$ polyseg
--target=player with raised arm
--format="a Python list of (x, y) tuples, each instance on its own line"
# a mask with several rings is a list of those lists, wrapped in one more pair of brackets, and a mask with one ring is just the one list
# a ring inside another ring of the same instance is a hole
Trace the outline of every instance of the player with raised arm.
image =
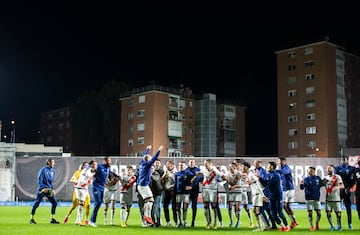
[(137, 183), (138, 193), (140, 194), (144, 201), (144, 216), (143, 216), (147, 223), (153, 225), (154, 223), (151, 216), (152, 208), (154, 200), (152, 192), (149, 185), (150, 185), (150, 181), (151, 167), (159, 156), (161, 151), (165, 148), (161, 144), (157, 151), (153, 156), (149, 155), (150, 150), (152, 145), (148, 145), (146, 149), (145, 154), (139, 165), (139, 175), (137, 179)]

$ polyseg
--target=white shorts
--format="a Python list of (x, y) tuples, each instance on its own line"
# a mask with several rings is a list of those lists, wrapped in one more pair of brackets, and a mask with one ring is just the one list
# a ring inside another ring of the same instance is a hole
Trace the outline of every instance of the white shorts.
[(149, 186), (139, 186), (141, 185), (137, 186), (138, 188), (138, 192), (141, 196), (143, 199), (144, 200), (148, 199), (149, 198), (153, 198), (153, 194)]
[(247, 191), (243, 191), (242, 193), (241, 191), (241, 204), (248, 204), (248, 192)]
[(116, 190), (110, 190), (106, 188), (104, 190), (104, 197), (103, 199), (104, 203), (110, 203), (108, 202), (113, 201), (115, 200)]
[(336, 212), (340, 212), (341, 210), (341, 204), (340, 202), (330, 201), (331, 202), (327, 201), (326, 201), (325, 205), (325, 209), (326, 211), (330, 211), (330, 213), (333, 209)]
[(127, 192), (125, 193), (120, 193), (120, 203), (123, 204), (130, 206), (132, 205), (133, 198), (132, 196), (132, 192)]
[(261, 207), (263, 206), (263, 195), (259, 193), (259, 194), (253, 196), (252, 199), (252, 206)]
[(218, 197), (217, 199), (218, 194), (216, 188), (215, 190), (211, 189), (204, 189), (202, 193), (203, 202), (207, 203), (212, 202), (217, 202)]
[(85, 201), (87, 196), (89, 193), (88, 194), (88, 189), (79, 188), (75, 188), (76, 198), (77, 200), (81, 201)]
[(190, 194), (176, 194), (176, 203), (182, 203), (180, 202), (189, 203), (190, 201)]
[(306, 202), (307, 210), (321, 210), (321, 204), (319, 200), (307, 200)]
[(292, 190), (283, 191), (283, 202), (289, 202), (291, 203), (295, 201), (295, 191), (294, 189)]
[(228, 196), (228, 202), (241, 202), (242, 200), (242, 192), (230, 192)]

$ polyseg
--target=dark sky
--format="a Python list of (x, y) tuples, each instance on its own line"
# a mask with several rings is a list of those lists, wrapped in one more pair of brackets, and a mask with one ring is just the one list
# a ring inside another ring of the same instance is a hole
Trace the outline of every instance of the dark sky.
[(320, 41), (327, 35), (331, 41), (359, 55), (357, 28), (339, 24), (246, 24), (230, 14), (198, 16), (169, 8), (151, 8), (139, 6), (113, 6), (102, 3), (83, 5), (78, 3), (66, 5), (32, 5), (26, 2), (23, 4), (7, 3), (0, 8), (0, 118), (3, 122), (3, 134), (8, 132), (9, 123), (12, 118), (16, 120), (16, 140), (24, 142), (35, 142), (39, 125), (39, 114), (44, 111), (60, 108), (74, 102), (82, 92), (92, 89), (98, 89), (105, 83), (113, 79), (125, 82), (132, 86), (143, 86), (152, 81), (160, 85), (170, 86), (181, 83), (192, 88), (195, 93), (212, 92), (221, 97), (239, 100), (247, 104), (247, 155), (277, 154), (276, 87), (276, 70), (275, 51), (304, 43)]

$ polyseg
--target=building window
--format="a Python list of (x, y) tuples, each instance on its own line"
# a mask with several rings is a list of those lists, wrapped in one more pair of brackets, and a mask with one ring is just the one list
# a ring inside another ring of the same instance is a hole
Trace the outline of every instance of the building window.
[(293, 123), (297, 122), (297, 115), (291, 115), (293, 116), (288, 116), (288, 121), (289, 123)]
[(179, 107), (180, 109), (185, 108), (185, 100), (180, 100), (179, 103)]
[(139, 96), (138, 100), (139, 98), (139, 103), (145, 103), (145, 95), (143, 95)]
[(131, 147), (133, 146), (133, 139), (129, 139), (131, 140), (128, 140), (128, 146)]
[(343, 71), (344, 67), (344, 65), (343, 61), (337, 61), (336, 65), (337, 71)]
[(305, 76), (307, 81), (314, 80), (315, 77), (314, 74), (306, 74), (306, 76)]
[(315, 87), (311, 86), (313, 87), (306, 87), (306, 94), (314, 94), (315, 92)]
[(129, 134), (132, 134), (133, 132), (133, 126), (129, 126), (128, 130)]
[(296, 65), (288, 65), (288, 71), (292, 71), (296, 70)]
[(306, 60), (305, 65), (306, 68), (310, 68), (314, 67), (314, 61), (312, 60), (308, 61), (307, 62)]
[(337, 115), (337, 119), (340, 120), (346, 120), (347, 116), (346, 118), (346, 112), (339, 112), (338, 110)]
[(52, 124), (49, 124), (47, 127), (48, 130), (52, 130), (53, 126), (52, 128)]
[(307, 114), (306, 115), (306, 120), (315, 120), (315, 113), (309, 113)]
[(290, 111), (291, 110), (295, 110), (296, 108), (296, 103), (290, 103), (289, 106)]
[(297, 149), (298, 147), (298, 142), (297, 141), (293, 141), (288, 143), (288, 148), (291, 149)]
[(137, 142), (139, 145), (144, 144), (144, 137), (139, 137), (141, 138), (137, 138)]
[(294, 136), (298, 134), (298, 130), (296, 129), (289, 129), (289, 136)]
[(306, 157), (312, 158), (316, 157), (316, 154), (306, 154)]
[(128, 120), (133, 120), (134, 119), (134, 115), (131, 111), (129, 114), (128, 112)]
[(184, 121), (186, 118), (187, 117), (183, 114), (179, 114), (178, 120), (180, 121)]
[(315, 149), (316, 147), (316, 141), (308, 141), (307, 144), (307, 148), (310, 149)]
[(137, 126), (137, 131), (144, 131), (145, 129), (145, 124), (143, 123), (139, 123)]
[(64, 111), (60, 111), (62, 112), (59, 112), (59, 118), (63, 118), (64, 116)]
[(296, 54), (296, 51), (290, 51), (292, 52), (288, 52), (288, 58), (295, 58)]
[(129, 106), (134, 106), (134, 98), (130, 98), (128, 102)]
[(288, 96), (291, 97), (296, 96), (296, 92), (297, 94), (296, 90), (289, 90), (288, 92)]
[(346, 108), (346, 101), (342, 100), (338, 100), (338, 108)]
[(342, 85), (340, 86), (345, 86), (344, 77), (341, 75), (337, 75), (337, 84)]
[(307, 127), (306, 130), (306, 134), (316, 134), (316, 127), (314, 126), (310, 127)]
[(179, 104), (178, 105), (179, 99), (176, 97), (169, 97), (169, 107), (176, 108), (178, 108)]
[(304, 55), (308, 55), (313, 54), (313, 50), (314, 52), (313, 48), (309, 47), (311, 48), (305, 48), (304, 51)]
[(310, 108), (315, 107), (315, 100), (307, 100), (306, 103), (306, 108)]
[(192, 101), (189, 101), (189, 106), (192, 107), (193, 106)]
[(338, 84), (337, 89), (337, 98), (346, 99), (345, 92), (345, 91), (344, 87), (340, 87)]
[(58, 136), (58, 141), (61, 142), (63, 141), (63, 136), (59, 135), (61, 136)]
[(341, 134), (347, 134), (347, 127), (345, 126), (339, 125), (338, 128), (338, 132)]
[(58, 130), (62, 130), (64, 127), (64, 123), (59, 123), (58, 126)]
[(138, 113), (137, 117), (138, 116), (139, 117), (143, 117), (145, 113), (145, 110), (139, 110)]
[(70, 127), (70, 123), (68, 122), (66, 122), (66, 128), (69, 129)]
[(170, 110), (169, 113), (169, 120), (178, 120), (178, 111), (174, 111)]
[(289, 77), (288, 78), (288, 84), (295, 84), (296, 82), (296, 77), (295, 76), (291, 76)]
[(51, 120), (53, 116), (51, 113), (47, 115), (47, 120)]

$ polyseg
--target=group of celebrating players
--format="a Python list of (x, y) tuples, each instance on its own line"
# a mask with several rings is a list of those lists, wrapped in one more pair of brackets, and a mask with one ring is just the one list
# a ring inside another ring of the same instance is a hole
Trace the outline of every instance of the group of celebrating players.
[[(249, 227), (254, 227), (252, 213), (256, 220), (256, 231), (278, 229), (285, 232), (295, 228), (298, 224), (294, 212), (290, 206), (295, 198), (295, 192), (291, 170), (284, 157), (279, 157), (278, 162), (270, 161), (265, 168), (261, 166), (261, 160), (255, 160), (251, 166), (249, 162), (237, 159), (230, 163), (227, 171), (213, 164), (211, 159), (205, 160), (203, 167), (197, 167), (194, 158), (187, 162), (180, 160), (177, 171), (174, 164), (170, 159), (163, 167), (158, 157), (164, 146), (160, 146), (154, 155), (150, 155), (151, 145), (147, 146), (136, 172), (132, 166), (128, 166), (124, 174), (120, 175), (110, 170), (111, 158), (106, 156), (103, 164), (99, 164), (95, 161), (83, 162), (80, 169), (76, 171), (70, 180), (74, 185), (73, 204), (64, 219), (64, 223), (68, 223), (70, 215), (76, 209), (77, 214), (75, 224), (96, 227), (97, 213), (104, 202), (104, 223), (108, 225), (108, 212), (110, 206), (110, 224), (114, 225), (117, 192), (120, 191), (120, 227), (126, 227), (133, 201), (133, 190), (136, 190), (142, 223), (142, 227), (158, 227), (162, 225), (161, 218), (161, 205), (163, 205), (165, 221), (164, 226), (171, 226), (169, 208), (171, 203), (172, 215), (175, 227), (187, 227), (187, 211), (191, 203), (192, 213), (190, 227), (194, 227), (200, 191), (203, 204), (207, 229), (217, 229), (224, 226), (219, 205), (219, 185), (222, 185), (226, 192), (229, 226), (237, 229), (241, 226), (240, 219), (242, 207), (246, 212), (249, 220)], [(352, 229), (350, 190), (356, 183), (356, 197), (360, 196), (360, 169), (348, 165), (348, 157), (342, 157), (340, 166), (327, 165), (327, 175), (322, 179), (316, 175), (315, 167), (308, 167), (308, 176), (303, 179), (300, 184), (300, 189), (304, 190), (310, 231), (320, 230), (319, 224), (321, 216), (320, 189), (325, 186), (325, 210), (331, 231), (341, 231), (341, 200), (345, 204), (348, 221), (348, 229)], [(36, 209), (45, 195), (52, 204), (50, 223), (59, 223), (55, 218), (55, 212), (57, 204), (52, 183), (55, 173), (54, 167), (55, 163), (54, 159), (48, 159), (47, 166), (40, 169), (38, 176), (38, 192), (31, 213), (30, 224), (36, 224), (34, 217)], [(91, 185), (93, 204), (92, 213), (90, 218), (90, 198), (89, 191)], [(336, 226), (331, 218), (332, 210), (336, 215)], [(360, 202), (357, 203), (358, 216), (360, 220)], [(316, 213), (315, 225), (312, 216), (314, 209)], [(251, 198), (252, 214), (249, 208), (249, 196)], [(289, 223), (283, 211), (285, 211), (290, 220)]]

